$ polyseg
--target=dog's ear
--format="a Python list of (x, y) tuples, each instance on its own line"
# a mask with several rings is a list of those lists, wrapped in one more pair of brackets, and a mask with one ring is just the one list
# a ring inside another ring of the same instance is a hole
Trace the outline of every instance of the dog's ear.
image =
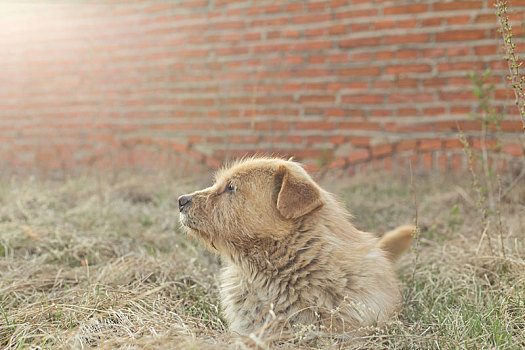
[(293, 219), (301, 217), (322, 206), (324, 203), (321, 198), (319, 190), (310, 178), (298, 172), (290, 169), (284, 165), (280, 165), (276, 174), (276, 181), (281, 184), (277, 199), (277, 208), (281, 215), (288, 219)]

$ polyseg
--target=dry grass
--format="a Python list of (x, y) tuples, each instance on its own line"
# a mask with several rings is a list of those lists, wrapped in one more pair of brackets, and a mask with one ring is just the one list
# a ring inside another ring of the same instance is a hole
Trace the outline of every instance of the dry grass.
[[(260, 337), (244, 338), (230, 336), (220, 316), (216, 278), (220, 262), (185, 236), (178, 227), (177, 195), (204, 185), (202, 181), (185, 182), (173, 174), (122, 174), (115, 176), (79, 176), (61, 180), (6, 178), (0, 180), (0, 347), (11, 348), (196, 348), (253, 348), (256, 343), (266, 348)], [(298, 328), (297, 336), (277, 342), (274, 347), (299, 348), (518, 348), (525, 346), (525, 182), (515, 185), (498, 204), (500, 216), (494, 211), (488, 215), (489, 226), (483, 236), (474, 194), (467, 181), (435, 174), (431, 177), (417, 176), (414, 180), (418, 201), (421, 236), (418, 265), (414, 266), (414, 253), (407, 254), (400, 263), (399, 270), (405, 302), (403, 313), (384, 329), (372, 330), (369, 336), (351, 339), (331, 334), (312, 334), (306, 327)], [(414, 205), (407, 177), (388, 175), (381, 176), (361, 176), (344, 182), (325, 180), (324, 186), (341, 195), (355, 216), (355, 222), (359, 228), (381, 232), (400, 224), (413, 222)], [(501, 181), (503, 189), (511, 183), (511, 179)]]

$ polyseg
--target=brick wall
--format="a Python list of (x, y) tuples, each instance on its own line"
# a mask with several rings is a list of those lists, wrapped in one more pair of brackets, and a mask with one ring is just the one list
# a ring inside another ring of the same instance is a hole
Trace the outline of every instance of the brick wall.
[[(475, 148), (479, 148), (480, 123), (468, 117), (478, 103), (467, 74), (492, 68), (491, 82), (495, 84), (494, 105), (508, 114), (497, 136), (503, 141), (497, 153), (501, 165), (523, 160), (524, 136), (513, 100), (513, 93), (504, 82), (505, 67), (492, 0), (425, 0), (415, 1), (361, 0), (300, 1), (188, 0), (171, 2), (159, 1), (54, 2), (46, 1), (0, 3), (0, 157), (4, 168), (69, 168), (78, 166), (139, 167), (185, 167), (201, 164), (214, 167), (223, 159), (257, 152), (296, 156), (312, 165), (350, 169), (406, 167), (408, 159), (417, 167), (428, 169), (456, 169), (466, 167), (457, 128), (466, 132)], [(522, 20), (525, 0), (511, 0), (516, 42), (524, 49)]]

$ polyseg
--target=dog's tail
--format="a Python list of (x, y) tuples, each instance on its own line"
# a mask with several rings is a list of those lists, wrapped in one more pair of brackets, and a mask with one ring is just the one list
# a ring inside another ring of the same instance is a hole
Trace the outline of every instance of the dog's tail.
[(411, 225), (404, 225), (398, 227), (395, 229), (384, 234), (381, 238), (379, 242), (379, 246), (388, 253), (388, 255), (391, 261), (394, 262), (409, 248), (412, 242), (415, 227)]

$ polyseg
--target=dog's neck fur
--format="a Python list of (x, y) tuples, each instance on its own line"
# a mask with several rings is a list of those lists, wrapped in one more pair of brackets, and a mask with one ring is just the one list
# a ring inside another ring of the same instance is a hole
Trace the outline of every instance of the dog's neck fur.
[(293, 260), (295, 254), (302, 249), (307, 249), (313, 240), (317, 239), (310, 234), (312, 228), (303, 220), (299, 220), (290, 231), (289, 233), (279, 238), (258, 238), (250, 242), (250, 244), (241, 248), (235, 246), (228, 250), (227, 256), (231, 262), (241, 268), (242, 270), (250, 275), (254, 273), (263, 272), (273, 275), (284, 268), (286, 264)]
[[(225, 255), (229, 261), (240, 268), (248, 276), (262, 273), (272, 278), (280, 274), (294, 272), (289, 270), (290, 266), (297, 267), (297, 258), (303, 259), (303, 264), (307, 264), (317, 258), (316, 250), (323, 244), (323, 253), (330, 249), (330, 245), (337, 245), (340, 239), (344, 239), (347, 243), (352, 241), (358, 245), (362, 240), (354, 226), (346, 219), (349, 215), (333, 198), (327, 198), (326, 205), (318, 210), (318, 213), (301, 218), (293, 222), (287, 234), (280, 234), (278, 238), (263, 237), (253, 234), (249, 244), (233, 244), (227, 247)], [(317, 215), (330, 216), (335, 220), (327, 227), (326, 221), (318, 220)], [(326, 232), (326, 235), (320, 236), (312, 232)], [(322, 244), (315, 244), (322, 240)], [(338, 215), (329, 215), (334, 212)]]

